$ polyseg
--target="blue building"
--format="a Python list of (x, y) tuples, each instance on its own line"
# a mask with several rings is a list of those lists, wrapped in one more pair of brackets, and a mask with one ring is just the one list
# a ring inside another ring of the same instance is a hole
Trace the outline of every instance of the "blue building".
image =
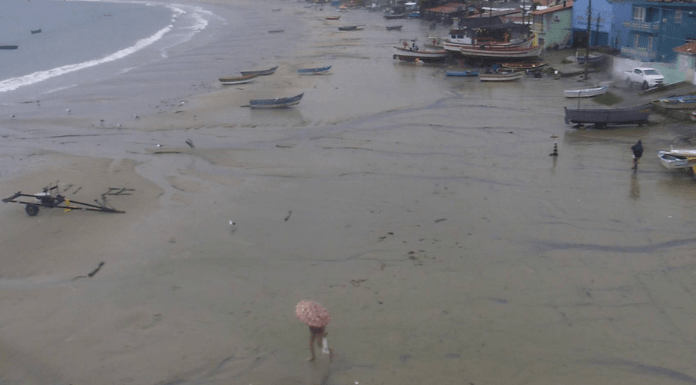
[[(586, 47), (589, 41), (589, 46), (608, 46), (612, 45), (612, 25), (614, 21), (613, 16), (613, 6), (608, 0), (574, 0), (573, 7), (573, 15), (571, 23), (572, 35), (572, 46), (577, 47)], [(588, 36), (588, 17), (589, 19), (589, 29), (590, 31)], [(591, 11), (591, 15), (587, 14)]]
[[(643, 61), (670, 62), (676, 59), (675, 48), (696, 40), (696, 4), (684, 3), (650, 2), (643, 1), (629, 2), (616, 1), (614, 5), (616, 6), (615, 13), (624, 20), (616, 20), (621, 25), (613, 31), (616, 39), (620, 41), (621, 53), (626, 56)], [(630, 13), (626, 13), (630, 6)]]

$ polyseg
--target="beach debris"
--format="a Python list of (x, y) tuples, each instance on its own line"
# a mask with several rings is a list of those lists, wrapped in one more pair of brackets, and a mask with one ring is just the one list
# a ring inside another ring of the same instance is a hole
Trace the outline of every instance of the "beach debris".
[(287, 215), (284, 219), (284, 221), (288, 221), (290, 217), (292, 214), (292, 210), (289, 210)]
[(438, 223), (446, 220), (446, 218), (442, 218), (435, 220), (435, 223)]
[(192, 141), (191, 139), (187, 139), (185, 142), (189, 147), (194, 148), (195, 148), (195, 146)]
[(326, 308), (317, 302), (312, 300), (304, 300), (299, 302), (296, 306), (295, 312), (298, 319), (309, 326), (316, 327), (325, 327), (331, 321), (331, 317)]
[(26, 213), (30, 216), (35, 216), (38, 214), (40, 207), (55, 208), (63, 208), (65, 213), (73, 210), (94, 211), (98, 211), (110, 213), (126, 213), (123, 211), (117, 210), (109, 206), (106, 197), (107, 194), (102, 194), (102, 201), (93, 200), (96, 204), (87, 203), (71, 200), (60, 194), (58, 182), (54, 185), (50, 184), (43, 189), (42, 192), (34, 194), (25, 194), (20, 191), (7, 198), (1, 200), (6, 203), (13, 203), (24, 204)]
[(106, 263), (102, 261), (102, 262), (99, 263), (97, 267), (85, 276), (86, 275), (77, 276), (72, 279), (72, 281), (74, 281), (81, 278), (91, 278), (95, 275), (96, 275), (103, 266)]
[(351, 283), (354, 287), (359, 287), (361, 284), (362, 283), (367, 281), (367, 279), (354, 279), (350, 281)]
[(109, 187), (106, 193), (102, 194), (102, 196), (105, 195), (132, 195), (131, 192), (135, 191), (135, 189), (123, 188), (117, 188)]

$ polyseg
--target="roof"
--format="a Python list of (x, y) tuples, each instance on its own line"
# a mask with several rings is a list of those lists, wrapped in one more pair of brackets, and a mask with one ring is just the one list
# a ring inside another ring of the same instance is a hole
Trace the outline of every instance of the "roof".
[(463, 3), (447, 3), (447, 4), (440, 6), (439, 6), (432, 8), (426, 9), (426, 11), (439, 13), (443, 13), (447, 14), (465, 10), (467, 9), (467, 5)]
[(565, 8), (562, 4), (554, 6), (551, 6), (547, 8), (541, 10), (537, 10), (530, 13), (533, 15), (541, 15), (555, 12), (563, 10), (568, 8), (572, 8), (573, 6), (573, 1), (571, 0), (567, 0), (565, 3)]
[(679, 53), (687, 54), (696, 55), (696, 42), (691, 42), (684, 45), (677, 47), (674, 48), (673, 51)]

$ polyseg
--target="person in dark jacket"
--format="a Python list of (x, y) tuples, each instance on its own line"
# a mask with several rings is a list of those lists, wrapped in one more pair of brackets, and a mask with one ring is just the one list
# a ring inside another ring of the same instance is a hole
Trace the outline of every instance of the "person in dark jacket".
[(631, 149), (633, 153), (633, 165), (632, 169), (637, 169), (637, 166), (640, 158), (642, 157), (643, 151), (642, 141), (638, 139), (638, 142), (631, 147)]

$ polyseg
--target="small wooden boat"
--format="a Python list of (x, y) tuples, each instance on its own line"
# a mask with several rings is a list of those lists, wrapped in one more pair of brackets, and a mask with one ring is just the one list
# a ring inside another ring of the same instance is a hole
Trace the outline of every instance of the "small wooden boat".
[(610, 86), (601, 86), (597, 87), (580, 89), (565, 90), (563, 95), (567, 98), (575, 98), (592, 97), (605, 94), (608, 90)]
[(662, 98), (658, 100), (661, 106), (668, 109), (691, 109), (696, 108), (696, 95), (688, 95), (684, 96), (676, 96), (672, 97)]
[(37, 34), (42, 32), (42, 30), (40, 29), (36, 30), (32, 30), (30, 31), (32, 35), (33, 34)]
[(0, 45), (0, 49), (7, 50), (13, 50), (18, 48), (18, 45)]
[[(602, 63), (603, 63), (607, 56), (603, 54), (590, 54), (588, 58), (587, 59), (587, 63), (589, 66), (598, 65)], [(576, 55), (575, 57), (577, 64), (582, 65), (584, 65), (586, 60), (586, 56), (584, 55)]]
[(524, 72), (500, 72), (496, 73), (483, 73), (479, 75), (481, 81), (496, 82), (504, 82), (515, 81), (520, 79), (524, 76)]
[(569, 109), (564, 106), (565, 114), (565, 120), (566, 124), (572, 123), (581, 124), (594, 124), (595, 128), (603, 128), (610, 124), (613, 125), (638, 124), (640, 126), (647, 123), (650, 113), (649, 109), (634, 108), (614, 109)]
[(281, 33), (285, 31), (284, 29), (278, 29), (276, 30), (270, 30), (267, 32), (272, 33)]
[(406, 13), (403, 13), (399, 14), (387, 14), (383, 16), (384, 18), (388, 20), (397, 19), (403, 19), (407, 17), (409, 15)]
[(401, 30), (402, 26), (403, 25), (397, 25), (393, 26), (386, 26), (386, 30)]
[(341, 31), (351, 31), (360, 30), (364, 29), (365, 25), (352, 25), (350, 26), (342, 26), (338, 27), (338, 30)]
[(546, 62), (507, 62), (499, 64), (503, 68), (515, 71), (537, 71), (549, 64)]
[(484, 59), (494, 59), (517, 60), (533, 58), (540, 56), (544, 46), (540, 45), (529, 47), (511, 47), (491, 46), (481, 45), (483, 46), (469, 47), (460, 47), (460, 52), (462, 56), (479, 58)]
[(271, 68), (263, 70), (245, 71), (243, 71), (239, 72), (243, 75), (248, 75), (255, 74), (259, 76), (271, 75), (272, 74), (277, 70), (278, 66), (276, 66)]
[(304, 93), (290, 97), (279, 98), (269, 99), (262, 99), (250, 100), (249, 105), (252, 109), (261, 109), (284, 108), (292, 106), (299, 104), (299, 103), (302, 98)]
[(338, 16), (330, 16), (324, 18), (327, 20), (338, 20), (342, 17), (340, 15)]
[(234, 77), (225, 77), (219, 78), (219, 81), (224, 85), (230, 85), (248, 83), (259, 76), (258, 74), (248, 74), (250, 75), (246, 75)]
[(439, 50), (421, 49), (413, 49), (412, 47), (406, 48), (395, 46), (394, 48), (396, 52), (394, 53), (393, 58), (405, 61), (420, 61), (428, 63), (441, 62), (447, 58), (448, 52), (443, 49)]
[(690, 168), (696, 166), (696, 149), (682, 149), (674, 150), (673, 148), (669, 151), (657, 151), (658, 157), (662, 166), (668, 169)]
[(465, 70), (463, 71), (447, 71), (445, 72), (446, 76), (465, 77), (472, 77), (479, 76), (479, 72), (474, 70)]
[(317, 68), (310, 68), (298, 69), (298, 73), (303, 75), (307, 75), (324, 74), (328, 73), (332, 66), (331, 65)]

